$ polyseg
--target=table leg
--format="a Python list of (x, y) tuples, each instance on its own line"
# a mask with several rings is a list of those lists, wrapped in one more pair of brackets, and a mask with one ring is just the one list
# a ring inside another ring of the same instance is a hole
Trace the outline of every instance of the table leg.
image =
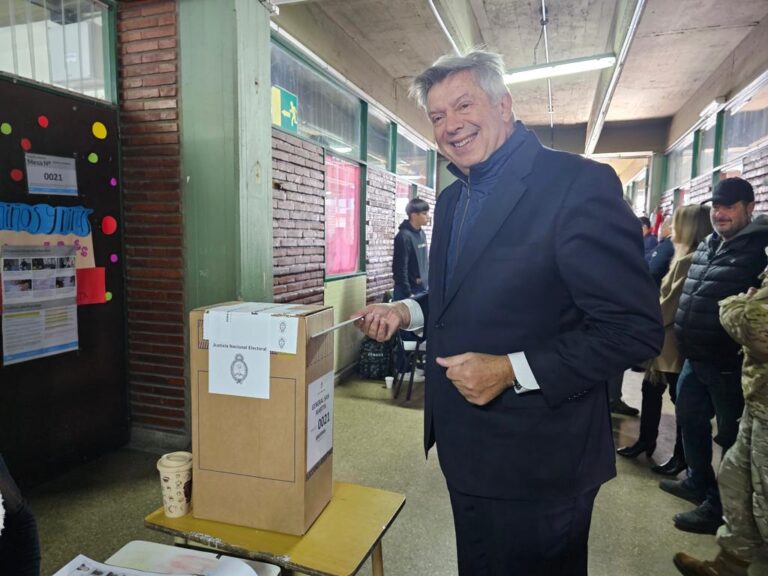
[(376, 544), (373, 550), (372, 557), (372, 576), (383, 576), (384, 573), (383, 568), (383, 554), (381, 540), (379, 540)]

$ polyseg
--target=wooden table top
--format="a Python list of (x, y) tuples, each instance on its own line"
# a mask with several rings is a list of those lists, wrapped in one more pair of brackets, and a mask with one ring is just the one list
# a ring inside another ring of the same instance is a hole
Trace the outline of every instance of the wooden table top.
[(304, 536), (297, 536), (195, 518), (191, 513), (179, 518), (166, 518), (162, 507), (147, 516), (144, 523), (147, 527), (209, 546), (232, 555), (264, 561), (311, 575), (324, 576), (348, 576), (356, 573), (386, 532), (405, 504), (405, 495), (348, 483), (335, 482), (332, 499)]

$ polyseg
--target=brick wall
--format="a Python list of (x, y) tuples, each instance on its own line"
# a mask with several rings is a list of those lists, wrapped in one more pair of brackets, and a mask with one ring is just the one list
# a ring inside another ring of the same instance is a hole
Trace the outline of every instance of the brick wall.
[(275, 302), (323, 303), (323, 296), (325, 263), (324, 259), (325, 241), (324, 237), (325, 219), (325, 170), (323, 149), (319, 146), (273, 129), (272, 139), (273, 249), (273, 285)]
[(124, 198), (124, 219), (125, 259), (128, 318), (128, 379), (131, 415), (134, 426), (181, 434), (185, 432), (185, 375), (183, 288), (183, 266), (178, 107), (177, 7), (175, 0), (136, 0), (118, 2), (118, 73), (122, 154), (122, 187)]
[(395, 218), (396, 179), (394, 174), (377, 168), (369, 168), (367, 176), (366, 209), (366, 273), (367, 277), (366, 294), (367, 302), (381, 302), (384, 293), (393, 289), (392, 261), (394, 248)]
[(663, 193), (659, 201), (659, 205), (661, 208), (663, 214), (670, 214), (673, 212), (674, 194), (674, 190), (668, 190)]
[(692, 204), (698, 204), (710, 197), (711, 197), (712, 185), (711, 187), (712, 177), (710, 173), (696, 178), (691, 181), (689, 189), (685, 192), (685, 196), (683, 202), (685, 205)]
[(766, 146), (748, 155), (743, 162), (743, 170), (742, 177), (751, 183), (755, 192), (755, 199), (756, 203), (755, 208), (755, 213), (768, 213), (768, 146)]

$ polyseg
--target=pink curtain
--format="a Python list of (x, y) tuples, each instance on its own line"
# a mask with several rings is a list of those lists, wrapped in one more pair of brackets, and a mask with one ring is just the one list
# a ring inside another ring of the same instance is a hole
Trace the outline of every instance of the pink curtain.
[(357, 272), (359, 267), (360, 241), (360, 166), (326, 155), (326, 221), (325, 225), (326, 235), (326, 274), (330, 276)]

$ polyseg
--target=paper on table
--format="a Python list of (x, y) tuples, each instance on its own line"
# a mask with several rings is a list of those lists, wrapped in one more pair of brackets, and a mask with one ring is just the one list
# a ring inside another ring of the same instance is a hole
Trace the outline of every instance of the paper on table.
[[(96, 562), (84, 555), (80, 554), (59, 570), (52, 576), (94, 576), (108, 574), (115, 576), (146, 576), (152, 574), (156, 576), (157, 572), (149, 572), (127, 568)], [(196, 574), (172, 572), (166, 573), (178, 576), (258, 576), (257, 572), (240, 559), (229, 557), (222, 557), (212, 569), (206, 571), (204, 575)]]
[(258, 576), (255, 570), (239, 559), (231, 557), (222, 557), (215, 568), (213, 570), (208, 572), (206, 576)]

